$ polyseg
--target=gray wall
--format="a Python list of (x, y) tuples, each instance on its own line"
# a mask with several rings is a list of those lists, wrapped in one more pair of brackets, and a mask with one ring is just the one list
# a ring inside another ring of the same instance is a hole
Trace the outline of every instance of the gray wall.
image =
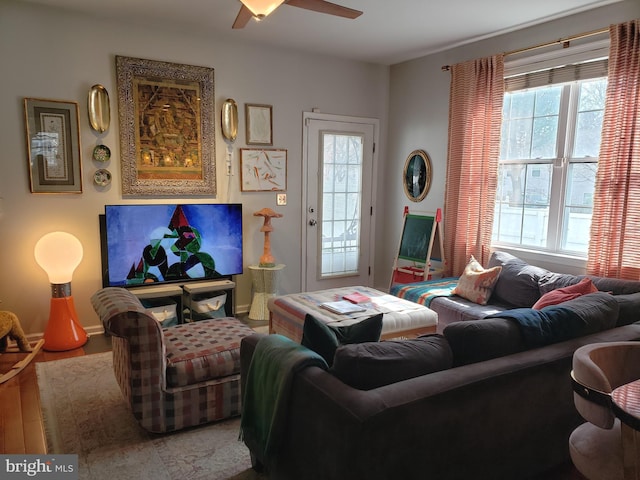
[[(258, 231), (263, 222), (252, 213), (268, 206), (285, 215), (273, 222), (272, 249), (277, 261), (288, 265), (280, 286), (283, 293), (300, 291), (300, 253), (302, 113), (315, 107), (324, 113), (380, 118), (383, 131), (386, 126), (389, 67), (226, 42), (214, 38), (165, 28), (161, 31), (8, 1), (0, 1), (0, 58), (2, 62), (2, 87), (0, 91), (0, 238), (0, 308), (17, 313), (27, 333), (43, 332), (48, 318), (50, 291), (47, 277), (34, 260), (33, 247), (42, 234), (55, 230), (64, 230), (76, 235), (84, 245), (84, 259), (74, 274), (72, 289), (81, 323), (92, 330), (99, 322), (90, 305), (89, 298), (101, 285), (100, 245), (98, 219), (106, 204), (153, 202), (238, 202), (243, 204), (245, 273), (236, 277), (238, 309), (246, 311), (250, 302), (251, 282), (247, 265), (257, 263), (262, 252), (263, 234)], [(119, 160), (120, 156), (115, 75), (115, 55), (207, 66), (215, 68), (217, 185), (217, 198), (123, 199), (121, 194)], [(79, 102), (84, 193), (77, 195), (33, 195), (29, 189), (22, 101), (25, 96)], [(244, 103), (260, 103), (273, 105), (274, 148), (288, 148), (288, 205), (277, 208), (275, 193), (241, 193), (237, 150), (244, 146)], [(224, 174), (226, 147), (219, 125), (220, 105), (229, 96), (238, 102), (241, 128), (235, 145), (234, 168), (236, 175), (230, 178)], [(104, 84), (111, 97), (112, 123), (107, 133), (99, 137), (89, 126), (86, 110), (88, 89), (95, 83)], [(112, 185), (104, 191), (93, 184), (92, 175), (99, 166), (90, 158), (94, 146), (101, 142), (110, 147), (113, 156), (108, 166), (113, 176)]]
[[(100, 327), (88, 299), (101, 285), (98, 216), (107, 204), (150, 202), (160, 203), (168, 199), (123, 199), (120, 191), (119, 142), (114, 58), (119, 55), (214, 67), (215, 71), (218, 196), (214, 198), (171, 198), (171, 202), (242, 202), (244, 209), (245, 265), (256, 263), (262, 252), (261, 222), (251, 214), (268, 205), (286, 216), (273, 222), (277, 231), (272, 235), (272, 250), (278, 261), (288, 265), (280, 287), (283, 293), (299, 291), (300, 253), (302, 112), (317, 107), (324, 113), (372, 117), (381, 119), (377, 196), (378, 216), (374, 284), (380, 288), (387, 287), (401, 227), (403, 206), (410, 204), (412, 211), (429, 212), (443, 206), (448, 124), (449, 74), (441, 71), (441, 66), (536, 44), (640, 17), (640, 2), (628, 0), (585, 13), (389, 67), (226, 42), (216, 38), (166, 29), (156, 30), (6, 1), (0, 1), (0, 56), (3, 71), (0, 93), (0, 224), (0, 309), (17, 312), (27, 333), (43, 332), (48, 316), (50, 292), (46, 274), (34, 263), (33, 248), (40, 236), (52, 230), (66, 230), (76, 235), (84, 245), (84, 258), (73, 278), (73, 293), (81, 322), (91, 330)], [(32, 195), (29, 190), (22, 101), (24, 97), (66, 100), (79, 102), (84, 190), (82, 195)], [(274, 148), (288, 148), (288, 206), (277, 207), (272, 193), (240, 193), (237, 152), (244, 145), (243, 106), (246, 102), (271, 104), (274, 108)], [(408, 153), (417, 148), (425, 149), (432, 158), (434, 177), (429, 195), (419, 204), (410, 203), (402, 191), (401, 172)], [(218, 122), (220, 104), (229, 96), (239, 103), (241, 128), (235, 145), (234, 168), (236, 176), (229, 178), (224, 174), (225, 145)], [(112, 126), (101, 138), (89, 128), (85, 102), (90, 85), (103, 83), (111, 95)], [(91, 159), (91, 150), (100, 141), (111, 147), (112, 159), (108, 166), (114, 177), (110, 188), (103, 191), (92, 185), (92, 174), (98, 167)], [(251, 281), (247, 272), (237, 277), (239, 310), (246, 310), (250, 301)]]
[[(376, 269), (376, 285), (382, 285), (389, 280), (402, 224), (402, 213), (405, 205), (409, 205), (411, 212), (433, 212), (444, 203), (448, 133), (448, 117), (450, 74), (441, 70), (442, 66), (536, 45), (573, 35), (605, 28), (609, 25), (640, 18), (640, 3), (636, 0), (627, 0), (598, 9), (442, 52), (392, 66), (390, 82), (387, 163), (386, 210), (381, 217), (385, 219), (378, 250)], [(431, 190), (425, 199), (419, 203), (410, 202), (404, 194), (401, 182), (401, 173), (407, 156), (415, 149), (423, 149), (430, 155), (433, 166), (433, 178)], [(520, 256), (547, 268), (574, 273), (584, 268), (584, 262), (573, 259), (559, 258), (542, 260), (538, 257), (516, 252)]]

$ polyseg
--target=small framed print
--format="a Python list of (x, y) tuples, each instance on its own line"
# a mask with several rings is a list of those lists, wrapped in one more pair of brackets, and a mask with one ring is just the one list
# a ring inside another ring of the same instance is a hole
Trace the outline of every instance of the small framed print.
[(82, 193), (81, 153), (78, 122), (79, 114), (78, 104), (74, 102), (28, 98), (24, 98), (24, 105), (27, 148), (31, 193)]
[(272, 118), (272, 105), (245, 104), (246, 134), (246, 143), (249, 145), (273, 145)]
[(254, 191), (285, 191), (287, 179), (287, 149), (240, 149), (241, 173), (241, 191), (247, 192)]

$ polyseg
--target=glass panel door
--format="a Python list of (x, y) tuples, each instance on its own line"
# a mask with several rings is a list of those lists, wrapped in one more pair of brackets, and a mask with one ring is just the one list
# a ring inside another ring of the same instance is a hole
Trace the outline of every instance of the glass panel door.
[[(303, 162), (303, 172), (306, 177), (306, 201), (302, 218), (305, 223), (304, 238), (302, 291), (312, 291), (344, 286), (369, 285), (371, 258), (373, 250), (372, 226), (373, 210), (373, 170), (375, 121), (369, 123), (344, 121), (309, 118), (306, 122), (304, 145), (306, 156)], [(330, 116), (339, 119), (344, 117)]]

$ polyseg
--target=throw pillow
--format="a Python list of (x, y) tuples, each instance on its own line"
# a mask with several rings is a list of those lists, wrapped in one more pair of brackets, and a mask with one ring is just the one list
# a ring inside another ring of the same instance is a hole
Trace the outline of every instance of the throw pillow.
[(617, 302), (619, 306), (619, 312), (616, 326), (624, 326), (638, 321), (639, 317), (638, 313), (640, 312), (640, 291), (635, 293), (620, 295), (613, 295), (613, 297)]
[(579, 283), (582, 279), (587, 278), (583, 275), (577, 275), (549, 272), (539, 280), (539, 286), (540, 294), (543, 295), (557, 289), (569, 287)]
[(570, 286), (553, 290), (545, 294), (533, 305), (533, 309), (539, 310), (547, 306), (559, 304), (586, 294), (598, 292), (598, 290), (589, 278), (583, 278), (580, 282)]
[(382, 322), (383, 314), (381, 313), (348, 326), (331, 326), (309, 314), (306, 315), (303, 327), (303, 333), (301, 344), (321, 355), (330, 367), (332, 366), (335, 352), (339, 345), (367, 342), (378, 342), (382, 331)]
[(486, 305), (492, 293), (501, 271), (502, 267), (498, 266), (488, 269), (484, 269), (480, 263), (472, 256), (452, 293), (478, 304), (482, 305)]
[(509, 306), (518, 308), (523, 307), (531, 307), (540, 297), (539, 280), (549, 273), (546, 269), (529, 264), (523, 260), (506, 252), (494, 251), (489, 260), (488, 267), (502, 266), (502, 270), (494, 289), (492, 302), (496, 300)]
[(440, 335), (429, 335), (412, 339), (344, 345), (337, 348), (331, 372), (343, 382), (357, 389), (367, 390), (423, 375), (451, 368), (452, 364), (452, 352), (446, 339)]

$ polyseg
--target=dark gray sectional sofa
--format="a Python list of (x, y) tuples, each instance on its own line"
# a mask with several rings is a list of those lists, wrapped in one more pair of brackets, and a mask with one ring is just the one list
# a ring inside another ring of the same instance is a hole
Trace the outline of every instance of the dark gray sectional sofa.
[[(491, 255), (487, 268), (501, 266), (502, 270), (489, 301), (486, 305), (479, 305), (456, 295), (433, 298), (428, 306), (438, 314), (438, 331), (442, 332), (449, 324), (459, 321), (475, 320), (495, 315), (506, 310), (532, 307), (541, 296), (550, 291), (579, 283), (586, 275), (573, 275), (553, 272), (530, 264), (508, 253), (497, 251)], [(621, 325), (637, 320), (634, 315), (640, 305), (640, 282), (599, 277), (589, 277), (600, 291), (613, 293), (620, 306), (620, 319), (616, 324)]]
[[(582, 345), (598, 342), (640, 340), (640, 325), (634, 324), (538, 348), (435, 372), (368, 390), (360, 390), (343, 382), (331, 372), (313, 366), (295, 374), (288, 402), (284, 439), (276, 454), (269, 458), (253, 457), (254, 466), (269, 465), (269, 480), (389, 480), (506, 479), (520, 480), (540, 475), (569, 461), (568, 440), (570, 433), (583, 421), (574, 407), (570, 374), (573, 352)], [(244, 338), (241, 347), (242, 375), (244, 379), (260, 334)]]
[[(524, 479), (540, 475), (569, 461), (568, 438), (573, 429), (583, 422), (574, 406), (570, 374), (573, 352), (583, 344), (640, 339), (640, 310), (638, 306), (640, 283), (607, 279), (593, 280), (604, 291), (583, 296), (551, 314), (534, 313), (528, 318), (528, 308), (519, 308), (526, 318), (524, 324), (541, 331), (546, 344), (533, 345), (521, 324), (509, 317), (514, 309), (505, 304), (501, 316), (473, 321), (459, 321), (450, 324), (444, 335), (434, 335), (432, 341), (420, 343), (429, 352), (420, 357), (389, 345), (382, 349), (369, 345), (342, 345), (336, 352), (333, 365), (329, 370), (311, 366), (294, 374), (286, 409), (283, 441), (268, 459), (251, 452), (255, 467), (268, 467), (270, 480), (385, 480), (393, 478), (429, 480), (466, 479)], [(579, 281), (578, 277), (540, 272), (536, 269), (526, 269), (528, 276), (516, 280), (530, 286), (535, 278), (537, 289)], [(245, 383), (254, 350), (262, 335), (254, 335), (243, 339), (241, 347), (241, 376)], [(513, 278), (506, 289), (494, 292), (503, 301), (503, 292), (513, 302), (517, 291)], [(421, 367), (426, 374), (403, 375), (403, 360), (416, 372), (420, 371), (415, 362), (434, 362)], [(549, 318), (563, 317), (574, 324), (569, 331), (561, 324), (548, 326)], [(514, 260), (504, 271), (522, 271)]]

